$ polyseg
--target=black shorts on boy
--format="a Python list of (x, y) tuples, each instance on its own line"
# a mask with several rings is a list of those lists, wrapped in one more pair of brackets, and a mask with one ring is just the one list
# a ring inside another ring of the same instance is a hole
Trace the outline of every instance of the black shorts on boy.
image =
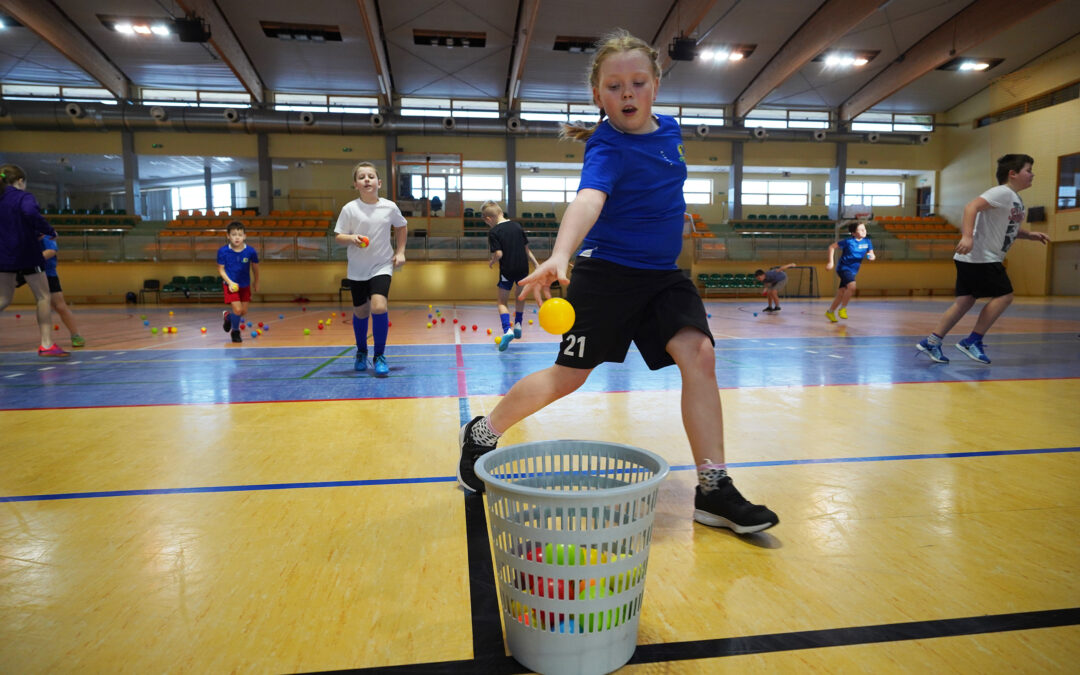
[(379, 275), (367, 280), (348, 280), (352, 297), (353, 307), (359, 307), (369, 302), (371, 295), (377, 294), (388, 298), (390, 286), (391, 286), (392, 276), (387, 274)]
[(970, 295), (976, 298), (989, 297), (1000, 297), (1013, 293), (1013, 287), (1002, 262), (971, 263), (953, 259), (957, 272), (955, 291), (957, 297)]
[(635, 343), (649, 368), (655, 370), (674, 364), (674, 360), (666, 350), (666, 345), (679, 330), (688, 326), (698, 329), (714, 344), (703, 302), (693, 283), (679, 270), (658, 270), (633, 268), (600, 259), (577, 258), (566, 297), (575, 309), (575, 322), (571, 331), (563, 336), (555, 364), (578, 369), (591, 369), (604, 362), (623, 362), (631, 342)]

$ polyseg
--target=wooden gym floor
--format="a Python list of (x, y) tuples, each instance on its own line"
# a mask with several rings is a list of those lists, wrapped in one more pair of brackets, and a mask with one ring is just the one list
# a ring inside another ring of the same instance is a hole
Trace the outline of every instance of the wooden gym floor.
[[(504, 650), (482, 499), (464, 496), (455, 481), (458, 427), (473, 415), (487, 411), (518, 378), (553, 362), (557, 341), (533, 325), (502, 354), (491, 343), (499, 323), (492, 304), (403, 305), (391, 301), (390, 376), (382, 380), (352, 370), (352, 332), (336, 305), (253, 305), (251, 316), (270, 328), (235, 347), (221, 331), (220, 306), (76, 307), (88, 345), (64, 361), (37, 358), (32, 308), (9, 308), (0, 319), (0, 672), (306, 672), (332, 670), (462, 673), (525, 673)], [(972, 313), (947, 340), (948, 365), (932, 364), (913, 349), (950, 302), (943, 299), (856, 299), (848, 320), (832, 325), (822, 316), (829, 300), (787, 301), (778, 315), (763, 315), (757, 299), (710, 302), (731, 472), (745, 495), (776, 510), (780, 526), (743, 537), (692, 523), (693, 465), (679, 418), (679, 376), (674, 367), (650, 373), (633, 349), (624, 364), (602, 365), (579, 391), (513, 428), (500, 445), (543, 439), (584, 438), (637, 445), (663, 455), (673, 468), (660, 490), (636, 654), (622, 672), (1074, 672), (1080, 660), (1080, 338), (1080, 300), (1016, 300), (985, 340), (992, 366), (971, 362), (951, 345), (973, 325)], [(176, 326), (177, 333), (151, 335), (150, 327)]]

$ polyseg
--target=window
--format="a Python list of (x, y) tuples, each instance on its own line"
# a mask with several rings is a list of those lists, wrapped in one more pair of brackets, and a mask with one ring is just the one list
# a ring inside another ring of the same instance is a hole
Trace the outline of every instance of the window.
[(1074, 209), (1080, 207), (1078, 200), (1078, 191), (1080, 191), (1080, 153), (1059, 157), (1057, 191), (1057, 210)]
[(934, 115), (920, 115), (867, 112), (857, 116), (852, 120), (851, 127), (852, 131), (906, 132), (932, 132), (934, 128)]
[(1, 84), (0, 93), (4, 98), (16, 100), (53, 100), (84, 101), (97, 102), (110, 105), (116, 105), (117, 101), (111, 92), (103, 88), (93, 87), (60, 86), (46, 85)]
[(303, 94), (275, 93), (274, 98), (274, 109), (284, 111), (301, 111), (370, 114), (378, 112), (378, 100), (374, 97), (350, 96), (339, 96), (315, 94)]
[(437, 197), (445, 204), (448, 192), (461, 192), (461, 175), (413, 174), (407, 174), (410, 181), (409, 186), (411, 194), (411, 199), (433, 199)]
[(489, 100), (464, 100), (444, 98), (433, 98), (401, 97), (401, 116), (453, 117), (494, 118), (499, 117), (499, 105), (497, 101)]
[(504, 198), (504, 178), (500, 175), (466, 175), (462, 177), (463, 198), (466, 203), (479, 202), (490, 200), (501, 203)]
[(579, 180), (579, 176), (523, 176), (521, 180), (522, 202), (544, 202), (567, 203), (573, 200), (576, 195)]
[(745, 128), (761, 127), (766, 128), (780, 128), (827, 129), (830, 125), (830, 119), (829, 112), (823, 111), (772, 109), (754, 109), (748, 115), (744, 123)]
[(686, 179), (683, 190), (686, 204), (712, 204), (712, 199), (713, 183), (712, 179)]
[(143, 88), (141, 92), (141, 102), (145, 105), (228, 108), (233, 107), (251, 107), (251, 96), (245, 92), (225, 92), (189, 90), (155, 89)]
[(810, 186), (810, 181), (786, 180), (744, 180), (742, 186), (742, 205), (798, 206), (805, 206), (809, 204)]
[[(172, 211), (171, 218), (175, 219), (180, 210), (196, 210), (203, 211), (207, 208), (205, 184), (196, 184), (172, 188)], [(212, 187), (213, 211), (233, 210), (233, 185), (230, 181), (223, 183), (214, 183)]]
[[(903, 205), (903, 184), (896, 182), (858, 182), (846, 181), (845, 186), (844, 204), (848, 206), (853, 205), (865, 205), (875, 207), (898, 207)], [(831, 202), (830, 185), (827, 181), (825, 188), (825, 202), (828, 206)]]

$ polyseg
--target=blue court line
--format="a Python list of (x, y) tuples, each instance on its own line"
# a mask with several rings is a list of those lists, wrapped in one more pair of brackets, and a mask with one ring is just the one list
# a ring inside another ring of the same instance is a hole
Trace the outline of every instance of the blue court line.
[[(456, 475), (412, 478), (306, 482), (177, 488), (171, 488), (64, 493), (0, 497), (0, 502), (22, 502), (111, 497), (256, 491), (269, 490), (397, 485), (456, 482)], [(873, 456), (844, 458), (802, 459), (727, 463), (728, 468), (739, 468), (870, 462), (947, 458), (981, 457), (1064, 453), (1080, 451), (1080, 446), (1059, 448), (982, 451)], [(696, 470), (696, 465), (680, 465), (671, 467), (672, 471)]]

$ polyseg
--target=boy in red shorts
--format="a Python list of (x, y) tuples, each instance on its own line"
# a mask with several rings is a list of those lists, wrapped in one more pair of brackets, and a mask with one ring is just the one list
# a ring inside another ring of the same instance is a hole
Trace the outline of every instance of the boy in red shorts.
[(257, 251), (245, 243), (246, 233), (242, 223), (235, 221), (229, 223), (227, 231), (229, 243), (219, 249), (217, 258), (219, 274), (223, 280), (224, 302), (231, 305), (231, 311), (223, 310), (223, 328), (225, 332), (231, 332), (232, 343), (242, 342), (239, 326), (241, 317), (246, 314), (252, 292), (258, 290), (259, 276)]

